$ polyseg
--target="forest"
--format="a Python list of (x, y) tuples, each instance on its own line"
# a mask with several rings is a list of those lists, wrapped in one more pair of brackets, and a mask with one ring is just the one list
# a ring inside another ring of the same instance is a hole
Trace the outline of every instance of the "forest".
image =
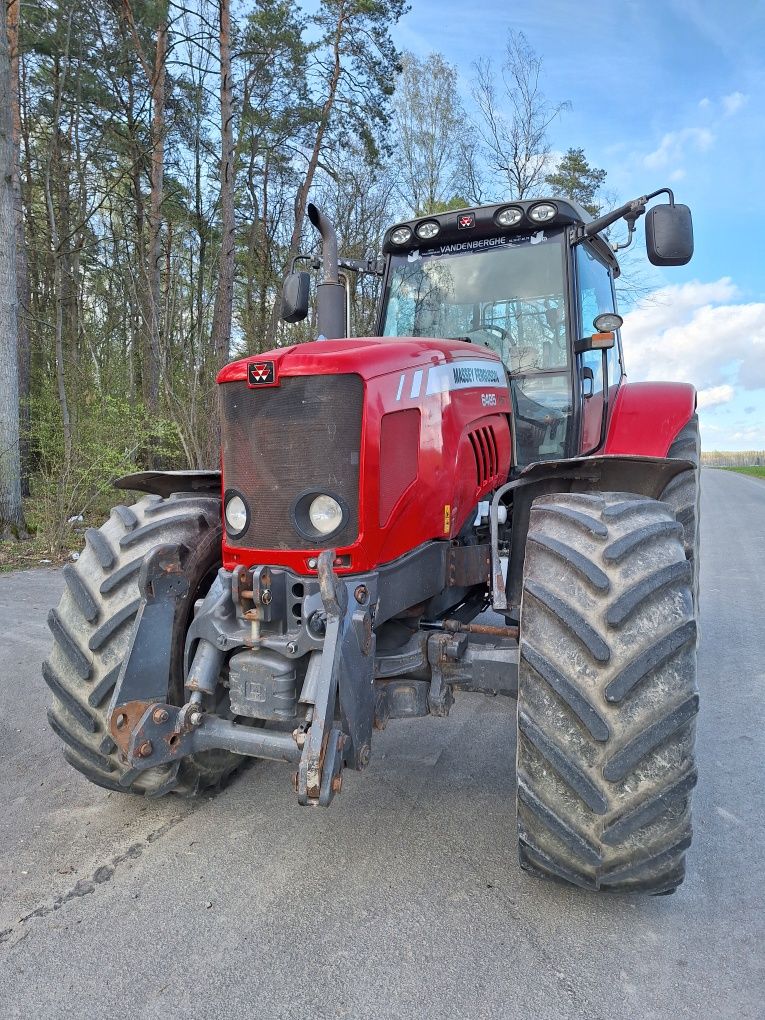
[[(149, 467), (216, 467), (218, 459), (216, 372), (235, 357), (312, 338), (312, 322), (288, 326), (280, 320), (281, 282), (295, 255), (316, 252), (315, 235), (305, 224), (306, 203), (314, 200), (335, 221), (343, 255), (361, 259), (376, 256), (384, 230), (399, 218), (553, 191), (569, 193), (594, 211), (599, 208), (606, 171), (590, 165), (580, 147), (553, 153), (549, 135), (569, 104), (545, 95), (543, 61), (520, 33), (510, 32), (501, 61), (478, 61), (467, 80), (437, 52), (424, 58), (396, 49), (395, 24), (407, 14), (404, 0), (320, 0), (304, 7), (286, 0), (45, 0), (0, 3), (0, 399), (0, 533), (6, 542), (34, 535), (36, 549), (56, 555), (78, 547), (77, 532), (109, 511), (114, 477)], [(377, 278), (361, 277), (354, 286), (352, 334), (373, 331)]]

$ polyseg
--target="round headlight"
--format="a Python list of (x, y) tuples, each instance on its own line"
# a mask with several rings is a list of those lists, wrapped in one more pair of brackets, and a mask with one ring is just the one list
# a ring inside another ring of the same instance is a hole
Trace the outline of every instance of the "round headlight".
[(238, 536), (246, 529), (248, 521), (248, 512), (247, 507), (243, 499), (237, 495), (233, 495), (226, 501), (225, 508), (225, 518), (228, 533), (233, 536)]
[(556, 206), (550, 203), (539, 203), (531, 208), (528, 213), (529, 217), (534, 221), (538, 223), (542, 223), (547, 222), (555, 217), (557, 210)]
[(523, 217), (523, 210), (517, 207), (508, 207), (500, 210), (497, 214), (495, 218), (498, 225), (505, 227), (511, 227), (517, 225)]
[(434, 221), (426, 221), (417, 225), (415, 232), (420, 239), (429, 240), (436, 236), (440, 230), (440, 225)]
[(402, 245), (408, 242), (412, 236), (412, 230), (407, 226), (402, 226), (393, 230), (390, 236), (390, 239), (393, 244)]
[(343, 510), (337, 500), (327, 494), (320, 494), (312, 500), (308, 509), (308, 517), (313, 527), (322, 535), (329, 535), (338, 529), (343, 521)]
[(607, 313), (602, 313), (595, 317), (593, 324), (594, 329), (598, 332), (613, 332), (621, 328), (623, 321), (622, 317), (617, 313)]

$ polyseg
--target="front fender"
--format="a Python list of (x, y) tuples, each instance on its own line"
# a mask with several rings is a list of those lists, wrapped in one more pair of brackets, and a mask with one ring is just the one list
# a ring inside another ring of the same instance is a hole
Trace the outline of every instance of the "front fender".
[(117, 478), (113, 483), (116, 488), (159, 495), (165, 498), (176, 492), (192, 492), (198, 494), (221, 496), (221, 472), (213, 470), (186, 470), (184, 471), (147, 471), (134, 473)]
[(665, 457), (672, 442), (694, 414), (696, 403), (696, 390), (692, 385), (684, 383), (662, 382), (645, 382), (641, 383), (626, 383), (619, 387), (610, 421), (604, 451), (608, 455), (633, 455), (647, 457)]
[[(688, 461), (633, 455), (612, 455), (581, 457), (557, 461), (540, 462), (527, 466), (519, 476), (496, 491), (493, 498), (490, 519), (491, 533), (493, 606), (496, 611), (503, 612), (519, 604), (526, 541), (531, 505), (536, 497), (556, 492), (628, 492), (658, 499), (673, 477), (692, 466)], [(500, 500), (512, 496), (512, 517), (511, 547), (506, 583), (504, 578), (500, 558), (498, 512)]]

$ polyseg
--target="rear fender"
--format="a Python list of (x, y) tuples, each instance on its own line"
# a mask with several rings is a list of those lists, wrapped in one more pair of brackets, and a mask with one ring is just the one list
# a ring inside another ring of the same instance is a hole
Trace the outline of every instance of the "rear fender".
[(604, 452), (609, 455), (636, 455), (644, 457), (665, 457), (672, 442), (694, 414), (696, 406), (696, 390), (691, 384), (666, 382), (643, 382), (623, 385), (619, 387), (609, 425)]
[[(493, 608), (500, 612), (519, 607), (525, 549), (531, 505), (538, 496), (556, 492), (630, 492), (657, 499), (675, 476), (691, 466), (690, 462), (656, 457), (607, 455), (537, 463), (529, 466), (515, 479), (498, 489), (493, 498), (490, 517), (491, 531)], [(506, 581), (504, 577), (500, 558), (498, 512), (500, 502), (507, 500), (512, 499), (512, 525), (511, 548)]]

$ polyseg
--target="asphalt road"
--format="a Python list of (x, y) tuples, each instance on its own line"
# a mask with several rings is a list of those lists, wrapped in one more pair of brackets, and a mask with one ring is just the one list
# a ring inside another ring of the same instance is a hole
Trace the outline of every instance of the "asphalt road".
[(513, 782), (515, 742), (514, 703), (461, 695), (449, 719), (398, 721), (375, 739), (372, 764), (364, 775), (347, 774), (342, 794), (327, 811), (298, 808), (285, 766), (256, 762), (219, 796), (193, 804), (169, 798), (155, 802), (100, 791), (68, 768), (44, 716), (49, 694), (38, 671), (49, 640), (44, 618), (63, 586), (59, 573), (42, 570), (0, 576), (0, 709), (0, 1018), (158, 1017), (293, 1018), (611, 1018), (765, 1018), (765, 710), (765, 482), (721, 471), (703, 472), (702, 636), (699, 679), (703, 699), (698, 734), (700, 780), (695, 797), (695, 835), (686, 882), (675, 896), (651, 899), (587, 894), (529, 878), (516, 865)]

